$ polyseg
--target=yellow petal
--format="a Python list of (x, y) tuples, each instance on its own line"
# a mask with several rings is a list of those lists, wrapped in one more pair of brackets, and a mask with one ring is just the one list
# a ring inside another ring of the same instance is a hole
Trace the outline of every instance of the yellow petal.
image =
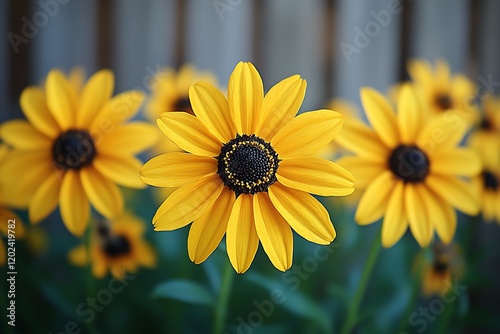
[(367, 158), (354, 156), (345, 156), (336, 161), (338, 165), (343, 167), (350, 172), (351, 172), (354, 178), (354, 185), (356, 189), (364, 189), (378, 176), (384, 172), (387, 168), (387, 162), (384, 160), (375, 161)]
[(385, 171), (374, 179), (372, 183), (367, 188), (362, 196), (355, 214), (355, 219), (358, 224), (363, 225), (371, 224), (381, 218), (386, 211), (388, 200), (395, 184), (395, 180), (390, 171)]
[(255, 134), (269, 142), (275, 134), (286, 124), (295, 117), (304, 99), (307, 85), (305, 81), (299, 75), (295, 75), (283, 80), (271, 88), (264, 98), (257, 128)]
[(144, 93), (141, 91), (126, 91), (111, 98), (103, 107), (101, 111), (97, 113), (96, 117), (92, 121), (90, 127), (93, 136), (96, 136), (108, 133), (114, 130), (117, 124), (125, 121), (133, 117), (138, 111), (144, 99)]
[(369, 158), (369, 159), (374, 160), (386, 159), (389, 155), (389, 149), (382, 142), (373, 130), (360, 121), (355, 119), (344, 120), (343, 129), (335, 141), (336, 142), (343, 147), (357, 155)]
[(62, 183), (60, 193), (60, 200), (59, 198), (61, 216), (64, 223), (68, 230), (74, 235), (79, 237), (83, 235), (88, 223), (90, 208), (88, 200), (82, 185), (77, 171), (70, 170), (65, 173)]
[(270, 260), (277, 269), (284, 272), (292, 266), (293, 247), (293, 235), (290, 227), (281, 215), (275, 208), (266, 192), (261, 192), (253, 196), (253, 205), (256, 231), (264, 249)]
[(427, 119), (427, 114), (414, 88), (409, 84), (404, 84), (400, 91), (398, 99), (398, 114), (397, 119), (402, 143), (407, 144), (413, 144), (424, 123)]
[(309, 156), (313, 155), (332, 141), (339, 132), (342, 126), (342, 117), (340, 113), (326, 109), (303, 113), (290, 121), (279, 130), (272, 139), (271, 143), (281, 159)]
[(118, 187), (111, 181), (105, 177), (93, 167), (85, 167), (87, 168), (82, 168), (80, 172), (81, 182), (91, 204), (101, 214), (110, 219), (116, 217), (123, 209), (123, 197)]
[(89, 79), (82, 90), (80, 100), (78, 112), (76, 116), (76, 125), (80, 128), (88, 128), (95, 117), (109, 100), (113, 92), (114, 86), (114, 78), (113, 73), (109, 70), (100, 70)]
[(294, 158), (281, 161), (277, 173), (277, 177), (278, 181), (287, 187), (323, 196), (344, 196), (353, 193), (354, 189), (354, 177), (344, 168), (330, 161), (319, 158)]
[(421, 184), (416, 184), (406, 183), (404, 190), (405, 204), (406, 216), (408, 220), (411, 231), (421, 248), (427, 247), (431, 240), (433, 231), (433, 230), (429, 220), (429, 216), (426, 211), (428, 210), (425, 205), (423, 198), (427, 193), (421, 189), (425, 186)]
[(399, 142), (399, 133), (397, 125), (396, 118), (393, 108), (387, 99), (377, 91), (368, 87), (362, 87), (360, 93), (362, 102), (365, 112), (369, 121), (382, 141), (389, 147), (395, 147)]
[(43, 181), (34, 194), (29, 206), (29, 218), (32, 223), (36, 223), (47, 217), (56, 207), (59, 201), (62, 178), (62, 173), (53, 172)]
[(153, 158), (147, 162), (140, 169), (140, 174), (141, 180), (147, 184), (159, 187), (180, 187), (195, 182), (204, 176), (213, 175), (217, 172), (217, 160), (213, 158), (200, 156), (179, 152), (171, 152)]
[(27, 122), (23, 120), (11, 120), (11, 121), (4, 122), (0, 128), (0, 137), (8, 144), (17, 149), (24, 150), (51, 150), (52, 140), (40, 132)]
[(471, 177), (477, 175), (481, 170), (481, 164), (477, 155), (473, 150), (464, 148), (454, 148), (456, 149), (443, 150), (433, 156), (430, 166), (431, 173), (434, 173), (444, 175), (455, 175)]
[(2, 239), (0, 239), (0, 266), (4, 266), (5, 265), (7, 256), (5, 247), (4, 243)]
[(446, 113), (436, 116), (426, 124), (418, 136), (416, 142), (418, 146), (429, 154), (432, 155), (442, 150), (457, 146), (464, 136), (467, 129), (466, 122), (459, 114), (453, 111), (447, 111)]
[(248, 62), (239, 62), (236, 66), (229, 79), (228, 88), (228, 97), (229, 107), (233, 116), (237, 133), (242, 134), (254, 134), (258, 119), (258, 115), (261, 111), (264, 96), (262, 80), (254, 65)]
[(446, 203), (443, 199), (438, 196), (431, 190), (427, 190), (426, 194), (423, 198), (424, 204), (430, 214), (429, 216), (430, 220), (431, 226), (434, 226), (436, 231), (440, 238), (443, 243), (449, 243), (452, 241), (455, 234), (457, 223), (457, 218), (455, 212), (450, 204)]
[(190, 228), (188, 239), (188, 251), (191, 261), (198, 264), (206, 260), (217, 247), (220, 243), (226, 231), (231, 211), (235, 201), (235, 193), (225, 186), (224, 188), (212, 207), (205, 212), (204, 214), (194, 221)]
[(79, 96), (81, 92), (85, 82), (85, 76), (86, 78), (85, 70), (81, 67), (74, 67), (70, 72), (68, 76), (68, 80), (70, 84), (74, 90), (77, 94)]
[(241, 194), (236, 200), (231, 210), (226, 235), (226, 247), (229, 259), (233, 267), (237, 273), (244, 273), (250, 266), (255, 256), (259, 243), (259, 239), (256, 231), (252, 199), (254, 195)]
[(60, 128), (64, 130), (67, 130), (73, 127), (75, 123), (76, 105), (76, 97), (65, 76), (60, 70), (51, 70), (47, 77), (46, 84), (47, 103), (52, 115), (58, 123)]
[(409, 62), (408, 67), (408, 71), (412, 79), (417, 82), (418, 85), (424, 87), (434, 87), (435, 84), (433, 75), (433, 71), (431, 65), (426, 61), (414, 60)]
[(307, 240), (319, 244), (328, 244), (332, 242), (336, 235), (334, 228), (331, 221), (327, 210), (311, 195), (301, 191), (285, 187), (276, 181), (268, 190), (270, 199), (277, 210), (294, 230), (300, 235)]
[(115, 127), (111, 130), (105, 133), (103, 132), (92, 133), (97, 151), (107, 155), (135, 155), (153, 146), (160, 139), (160, 135), (158, 128), (143, 122), (131, 122), (127, 124)]
[(177, 145), (184, 150), (191, 153), (204, 156), (215, 157), (219, 155), (222, 144), (214, 135), (212, 135), (199, 119), (184, 112), (166, 112), (161, 115), (160, 119), (157, 120), (157, 123), (162, 132)]
[(203, 82), (199, 82), (191, 87), (189, 90), (189, 98), (194, 112), (198, 119), (222, 142), (227, 142), (236, 137), (236, 131), (234, 126), (227, 99), (221, 92), (210, 84)]
[(139, 255), (138, 262), (143, 266), (149, 268), (151, 268), (155, 266), (157, 261), (156, 258), (156, 254), (153, 248), (148, 244), (144, 242), (138, 246), (139, 252), (138, 250)]
[(404, 191), (404, 184), (401, 180), (396, 182), (389, 199), (385, 216), (382, 225), (382, 245), (387, 248), (391, 247), (401, 239), (408, 227), (408, 222), (405, 216)]
[(29, 87), (24, 89), (20, 98), (20, 104), (24, 114), (31, 124), (42, 133), (51, 138), (55, 138), (59, 134), (60, 130), (59, 126), (49, 110), (45, 94), (42, 89), (35, 87)]
[(224, 186), (218, 175), (211, 175), (201, 179), (197, 182), (181, 187), (175, 191), (161, 204), (153, 218), (153, 222), (156, 231), (173, 230), (180, 228), (199, 218), (206, 210), (210, 208), (219, 196)]
[(439, 88), (443, 89), (447, 89), (450, 85), (450, 68), (448, 64), (442, 59), (438, 59), (436, 62), (435, 71), (435, 76), (436, 84)]
[(479, 211), (479, 204), (475, 196), (471, 193), (469, 184), (456, 177), (449, 176), (435, 175), (431, 174), (425, 179), (425, 184), (452, 206), (465, 213), (471, 215), (476, 215)]
[(89, 261), (87, 249), (84, 244), (82, 244), (70, 250), (68, 254), (68, 260), (72, 265), (77, 266), (83, 266), (87, 265)]
[(8, 159), (2, 163), (0, 170), (2, 174), (10, 176), (2, 178), (2, 184), (8, 191), (8, 196), (3, 198), (4, 204), (20, 208), (27, 207), (36, 190), (45, 179), (52, 173), (57, 172), (57, 169), (51, 165), (51, 158), (49, 152), (27, 152), (14, 150), (8, 155)]
[(107, 156), (99, 153), (93, 160), (93, 167), (108, 179), (122, 186), (133, 188), (145, 188), (146, 186), (141, 180), (139, 176), (139, 171), (143, 163), (137, 158), (130, 156)]

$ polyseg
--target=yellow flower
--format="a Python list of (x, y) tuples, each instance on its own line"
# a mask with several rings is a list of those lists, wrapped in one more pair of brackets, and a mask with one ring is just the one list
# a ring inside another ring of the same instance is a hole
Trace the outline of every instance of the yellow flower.
[(483, 102), (484, 115), (479, 129), (472, 133), (469, 139), (468, 143), (478, 154), (482, 163), (483, 167), (482, 173), (473, 180), (474, 190), (479, 198), (482, 208), (483, 219), (488, 222), (495, 221), (500, 224), (500, 195), (500, 115), (500, 100), (489, 96)]
[(433, 248), (433, 257), (432, 262), (426, 265), (423, 277), (422, 286), (422, 292), (424, 296), (429, 297), (433, 295), (443, 295), (451, 289), (453, 283), (453, 279), (462, 276), (464, 267), (463, 262), (459, 254), (460, 253), (460, 249), (458, 245), (454, 243), (447, 245), (437, 243)]
[(104, 221), (96, 222), (94, 230), (92, 231), (90, 243), (90, 250), (83, 244), (72, 249), (68, 254), (68, 259), (70, 263), (76, 266), (85, 266), (90, 263), (92, 264), (92, 272), (95, 277), (100, 278), (104, 277), (109, 270), (113, 276), (119, 279), (123, 278), (126, 272), (136, 272), (139, 266), (150, 268), (156, 266), (156, 255), (153, 249), (143, 238), (144, 230), (144, 222), (128, 213), (124, 213), (112, 221)]
[(60, 70), (52, 70), (48, 75), (45, 85), (45, 91), (37, 87), (28, 87), (22, 92), (20, 100), (21, 107), (28, 121), (22, 120), (11, 120), (2, 125), (0, 132), (2, 139), (14, 149), (2, 168), (6, 176), (5, 184), (9, 192), (9, 204), (19, 207), (29, 206), (29, 215), (31, 222), (35, 223), (40, 221), (53, 211), (59, 203), (62, 219), (70, 232), (78, 236), (82, 235), (87, 225), (90, 209), (89, 201), (95, 209), (105, 217), (114, 217), (122, 211), (123, 203), (122, 195), (117, 185), (138, 188), (143, 186), (138, 176), (138, 170), (143, 163), (133, 156), (151, 146), (157, 139), (156, 130), (150, 125), (139, 122), (124, 123), (136, 113), (143, 100), (143, 94), (139, 91), (126, 92), (111, 98), (114, 86), (114, 77), (111, 71), (101, 70), (91, 77), (79, 93)]
[(415, 238), (422, 248), (428, 245), (435, 230), (443, 242), (448, 243), (452, 240), (456, 229), (456, 216), (453, 207), (471, 215), (478, 214), (479, 205), (475, 197), (471, 194), (469, 185), (459, 177), (471, 177), (477, 175), (481, 168), (479, 160), (471, 149), (457, 147), (466, 130), (465, 123), (458, 114), (451, 112), (437, 116), (430, 120), (426, 106), (419, 100), (413, 86), (407, 85), (401, 89), (397, 106), (397, 115), (387, 99), (378, 92), (370, 88), (361, 88), (361, 98), (366, 115), (374, 130), (359, 121), (346, 123), (341, 136), (337, 139), (341, 145), (357, 155), (341, 158), (338, 163), (352, 171), (356, 179), (356, 188), (366, 189), (361, 199), (355, 215), (356, 222), (361, 225), (371, 224), (384, 216), (382, 227), (382, 243), (384, 247), (390, 247), (398, 241), (409, 226)]
[(200, 82), (190, 88), (189, 97), (195, 116), (180, 112), (163, 113), (157, 122), (164, 134), (187, 153), (173, 152), (156, 157), (147, 162), (140, 171), (142, 180), (149, 185), (164, 187), (180, 187), (163, 202), (152, 219), (157, 231), (178, 229), (192, 222), (188, 239), (189, 258), (196, 263), (203, 262), (214, 250), (226, 233), (226, 247), (231, 264), (238, 273), (244, 273), (251, 264), (260, 242), (274, 266), (283, 272), (292, 265), (293, 241), (291, 228), (307, 240), (320, 244), (329, 244), (336, 236), (327, 210), (310, 193), (325, 196), (343, 196), (353, 192), (353, 176), (338, 164), (313, 156), (336, 136), (342, 125), (342, 115), (330, 110), (320, 110), (295, 116), (304, 98), (307, 83), (296, 74), (275, 85), (265, 96), (260, 75), (251, 63), (239, 62), (229, 80), (227, 97), (210, 84)]
[(463, 119), (470, 124), (476, 121), (477, 117), (477, 110), (471, 102), (475, 96), (475, 85), (465, 75), (461, 74), (452, 75), (448, 64), (443, 60), (436, 61), (434, 70), (429, 62), (422, 60), (413, 60), (408, 65), (408, 71), (412, 80), (421, 94), (425, 103), (427, 103), (432, 113), (438, 113), (449, 110), (453, 110), (459, 113)]
[[(152, 87), (151, 96), (146, 106), (146, 115), (150, 120), (155, 122), (162, 113), (174, 111), (182, 111), (194, 115), (188, 96), (189, 87), (200, 80), (215, 85), (216, 81), (215, 77), (209, 72), (198, 72), (193, 66), (187, 65), (183, 65), (179, 70), (177, 74), (173, 69), (168, 68), (156, 73), (152, 79)], [(154, 148), (154, 153), (159, 154), (175, 151), (181, 151), (178, 146), (168, 139), (164, 137)]]

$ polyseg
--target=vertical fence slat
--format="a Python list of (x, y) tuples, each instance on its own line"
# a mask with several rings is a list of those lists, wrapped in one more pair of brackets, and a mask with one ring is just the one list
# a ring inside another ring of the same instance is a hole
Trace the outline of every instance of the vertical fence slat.
[[(479, 41), (478, 50), (475, 51), (479, 53), (478, 61), (479, 63), (478, 69), (479, 75), (482, 75), (487, 81), (490, 74), (493, 81), (500, 82), (500, 43), (499, 39), (500, 27), (500, 20), (498, 20), (498, 16), (500, 13), (500, 1), (494, 0), (485, 0), (481, 2), (481, 7), (479, 10), (479, 28), (478, 30), (479, 36), (475, 36)], [(494, 94), (500, 95), (500, 87), (490, 87)]]
[(300, 74), (308, 83), (306, 96), (302, 108), (304, 110), (317, 109), (323, 107), (326, 101), (324, 88), (323, 61), (324, 52), (323, 47), (325, 31), (322, 13), (325, 4), (321, 1), (279, 0), (264, 2), (264, 14), (261, 49), (264, 61), (263, 68), (265, 74), (264, 79), (267, 89), (279, 81), (294, 74)]
[(439, 58), (443, 58), (449, 62), (452, 70), (459, 71), (464, 71), (467, 64), (468, 48), (469, 12), (468, 0), (441, 0), (441, 1), (429, 0), (413, 1), (414, 15), (412, 18), (412, 37), (413, 42), (410, 47), (410, 55), (413, 57), (423, 58), (433, 61)]
[(71, 1), (67, 3), (60, 4), (56, 1), (52, 3), (58, 3), (58, 8), (52, 7), (52, 9), (42, 8), (39, 2), (34, 0), (32, 3), (33, 15), (29, 19), (34, 19), (38, 12), (41, 18), (45, 14), (48, 19), (46, 24), (40, 24), (39, 31), (32, 41), (33, 45), (33, 54), (32, 58), (33, 68), (33, 83), (42, 81), (51, 68), (57, 67), (67, 71), (76, 66), (82, 66), (89, 72), (94, 71), (97, 64), (96, 50), (97, 42), (97, 4), (95, 0), (83, 1)]
[[(10, 76), (10, 67), (8, 66), (9, 58), (9, 53), (13, 52), (10, 43), (7, 38), (4, 37), (4, 39), (0, 48), (0, 66), (2, 74), (0, 77), (0, 122), (5, 121), (10, 115), (10, 104), (9, 91), (8, 84)], [(9, 10), (9, 5), (7, 1), (0, 1), (0, 36), (7, 36), (9, 29), (9, 20), (8, 16)]]
[(118, 92), (135, 88), (147, 91), (149, 87), (149, 81), (151, 77), (159, 68), (172, 65), (174, 59), (175, 23), (175, 2), (171, 0), (164, 1), (158, 0), (147, 1), (122, 0), (115, 2), (113, 20), (113, 33), (111, 37), (112, 47), (111, 66), (115, 73), (117, 79), (116, 90)]
[(186, 57), (185, 61), (193, 64), (200, 69), (213, 71), (222, 85), (226, 84), (229, 76), (238, 61), (253, 61), (252, 55), (252, 1), (236, 0), (229, 1), (225, 0), (206, 1), (190, 0), (187, 7), (186, 34)]
[(371, 86), (384, 92), (394, 84), (398, 78), (400, 41), (399, 35), (401, 26), (402, 7), (399, 1), (385, 0), (362, 0), (358, 1), (338, 0), (334, 29), (337, 29), (337, 42), (334, 46), (335, 59), (333, 92), (335, 96), (350, 100), (355, 104), (359, 104), (359, 89), (363, 86)]

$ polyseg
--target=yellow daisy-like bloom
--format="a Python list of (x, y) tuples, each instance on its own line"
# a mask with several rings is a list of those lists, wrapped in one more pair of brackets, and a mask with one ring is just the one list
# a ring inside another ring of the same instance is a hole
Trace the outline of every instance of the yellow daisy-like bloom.
[(62, 219), (70, 232), (78, 236), (82, 235), (87, 225), (90, 209), (89, 201), (95, 209), (105, 217), (114, 217), (122, 211), (123, 205), (122, 195), (117, 185), (138, 188), (143, 187), (137, 172), (143, 163), (133, 156), (154, 144), (157, 139), (156, 130), (150, 125), (140, 122), (124, 123), (136, 113), (143, 100), (143, 93), (139, 91), (129, 91), (111, 98), (114, 86), (114, 77), (111, 71), (101, 70), (91, 77), (80, 92), (59, 70), (52, 70), (48, 75), (45, 85), (45, 90), (37, 87), (28, 87), (22, 92), (20, 100), (21, 107), (28, 121), (22, 120), (11, 120), (2, 125), (0, 132), (2, 139), (14, 149), (2, 168), (8, 176), (4, 182), (10, 194), (9, 204), (21, 207), (29, 206), (30, 221), (34, 223), (39, 222), (54, 210), (59, 202)]
[[(162, 113), (174, 111), (182, 111), (194, 115), (188, 96), (189, 87), (198, 81), (204, 81), (216, 86), (216, 79), (210, 72), (200, 72), (190, 65), (184, 65), (179, 70), (177, 74), (172, 68), (165, 69), (154, 75), (152, 79), (152, 86), (151, 96), (146, 106), (146, 115), (150, 120), (155, 122)], [(175, 151), (181, 151), (181, 149), (171, 141), (164, 137), (154, 148), (155, 153), (160, 154)]]
[(352, 171), (356, 179), (356, 188), (366, 189), (361, 199), (355, 215), (356, 222), (361, 225), (371, 224), (384, 216), (382, 227), (382, 243), (384, 247), (390, 247), (398, 241), (409, 226), (415, 238), (422, 248), (428, 245), (435, 230), (443, 242), (448, 243), (452, 240), (456, 229), (456, 216), (453, 207), (471, 215), (478, 214), (479, 205), (475, 197), (471, 194), (469, 185), (459, 177), (472, 177), (480, 172), (481, 166), (478, 158), (471, 149), (457, 147), (466, 130), (465, 123), (459, 115), (453, 112), (437, 116), (430, 120), (427, 108), (419, 99), (412, 86), (406, 85), (401, 89), (397, 106), (397, 115), (387, 99), (378, 92), (370, 88), (361, 88), (361, 100), (368, 119), (374, 130), (360, 122), (346, 122), (342, 134), (338, 139), (339, 143), (356, 155), (342, 158), (338, 162)]
[(433, 249), (433, 261), (427, 265), (424, 272), (422, 283), (422, 292), (424, 296), (429, 297), (435, 295), (443, 295), (451, 289), (454, 278), (462, 276), (463, 272), (463, 261), (459, 255), (460, 249), (457, 244), (444, 245), (438, 242)]
[(483, 167), (482, 173), (473, 180), (474, 190), (480, 200), (482, 208), (482, 214), (485, 221), (490, 222), (495, 221), (500, 224), (500, 195), (500, 115), (500, 99), (496, 99), (490, 96), (484, 100), (483, 104), (484, 108), (484, 115), (479, 129), (470, 135), (469, 144), (478, 154), (481, 160)]
[(460, 113), (461, 117), (470, 124), (476, 121), (477, 117), (477, 110), (471, 102), (475, 95), (475, 85), (465, 75), (461, 74), (452, 75), (448, 64), (443, 60), (437, 60), (434, 69), (428, 61), (420, 60), (413, 60), (408, 65), (408, 71), (411, 78), (422, 95), (425, 101), (429, 106), (430, 111), (434, 113), (438, 113), (449, 110), (453, 110)]
[(96, 227), (92, 232), (90, 244), (90, 250), (83, 244), (72, 249), (68, 254), (68, 259), (70, 263), (76, 266), (85, 266), (91, 263), (93, 275), (98, 278), (103, 278), (109, 270), (115, 278), (122, 279), (126, 272), (136, 272), (139, 266), (150, 268), (156, 266), (156, 255), (153, 249), (143, 238), (145, 223), (129, 213), (124, 213), (112, 221), (101, 221), (96, 223)]
[(321, 110), (305, 113), (295, 117), (305, 95), (306, 83), (298, 74), (285, 79), (273, 87), (265, 96), (260, 75), (251, 63), (239, 62), (229, 78), (227, 98), (212, 85), (200, 82), (190, 88), (189, 97), (195, 116), (181, 112), (164, 112), (157, 122), (164, 134), (187, 153), (172, 152), (151, 159), (140, 169), (141, 178), (146, 184), (162, 187), (180, 187), (162, 203), (152, 220), (157, 231), (178, 229), (192, 222), (188, 239), (189, 258), (196, 263), (203, 262), (214, 250), (226, 233), (226, 248), (231, 264), (238, 273), (244, 273), (251, 264), (260, 242), (274, 266), (283, 272), (292, 265), (293, 241), (291, 228), (307, 240), (320, 244), (329, 244), (336, 235), (327, 210), (309, 193), (325, 196), (343, 196), (353, 192), (353, 177), (348, 171), (334, 163), (314, 156), (336, 136), (342, 125), (342, 115), (330, 110)]

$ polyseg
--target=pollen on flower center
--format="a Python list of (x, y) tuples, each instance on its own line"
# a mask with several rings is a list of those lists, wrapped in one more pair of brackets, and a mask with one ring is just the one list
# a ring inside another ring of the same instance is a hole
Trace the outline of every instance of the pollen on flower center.
[(112, 257), (117, 257), (128, 254), (130, 252), (131, 248), (129, 241), (125, 237), (121, 236), (111, 236), (105, 239), (104, 238), (103, 250), (107, 256)]
[(400, 145), (394, 149), (389, 158), (389, 167), (395, 176), (406, 182), (410, 182), (415, 183), (423, 181), (429, 173), (430, 162), (426, 154), (416, 146), (412, 145)]
[(448, 264), (442, 261), (435, 261), (433, 265), (433, 268), (435, 272), (440, 273), (445, 273), (448, 268)]
[(182, 97), (184, 98), (180, 98), (175, 102), (173, 111), (183, 111), (189, 114), (194, 115), (194, 113), (190, 102), (188, 98), (186, 97)]
[(94, 142), (88, 131), (74, 130), (68, 130), (57, 138), (53, 144), (52, 150), (53, 160), (57, 167), (65, 170), (70, 169), (79, 169), (92, 163), (96, 153)]
[(236, 195), (245, 194), (253, 194), (266, 191), (273, 183), (277, 181), (276, 174), (279, 164), (279, 160), (278, 155), (269, 143), (254, 135), (239, 135), (222, 146), (220, 155), (217, 157), (218, 161), (218, 173), (225, 185), (235, 192)]
[(452, 108), (453, 104), (451, 99), (449, 95), (447, 94), (440, 94), (436, 96), (435, 102), (438, 107), (442, 110), (446, 110)]
[(488, 171), (484, 171), (483, 174), (484, 186), (487, 190), (488, 189), (495, 191), (498, 189), (499, 185), (499, 181), (496, 176), (492, 173)]

